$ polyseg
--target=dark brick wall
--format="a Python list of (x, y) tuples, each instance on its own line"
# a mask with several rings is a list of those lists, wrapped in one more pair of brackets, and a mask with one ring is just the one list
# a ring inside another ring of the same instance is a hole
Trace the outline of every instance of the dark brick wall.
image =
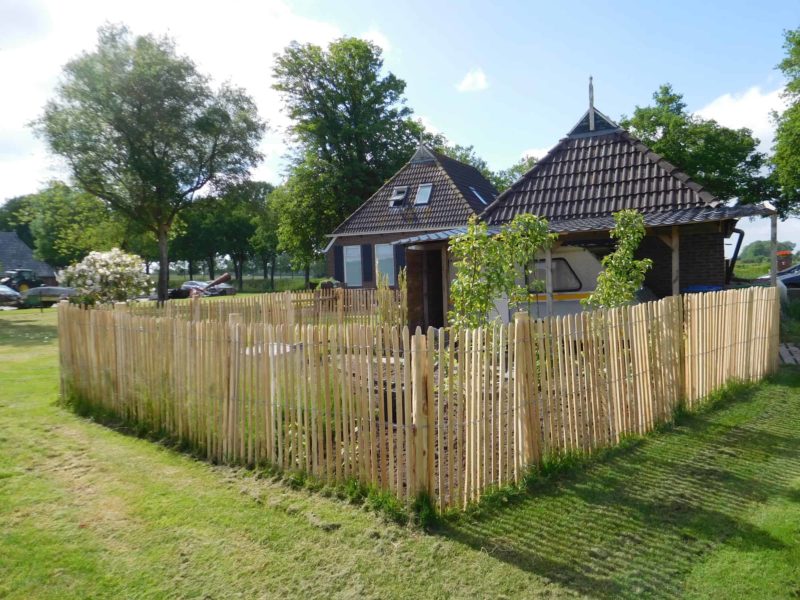
[[(722, 233), (713, 231), (697, 232), (690, 229), (680, 229), (680, 285), (681, 289), (691, 285), (724, 285), (725, 279), (724, 237)], [(670, 295), (672, 290), (671, 277), (671, 249), (656, 236), (646, 236), (637, 253), (637, 258), (652, 258), (654, 267), (646, 274), (645, 285), (660, 297)]]

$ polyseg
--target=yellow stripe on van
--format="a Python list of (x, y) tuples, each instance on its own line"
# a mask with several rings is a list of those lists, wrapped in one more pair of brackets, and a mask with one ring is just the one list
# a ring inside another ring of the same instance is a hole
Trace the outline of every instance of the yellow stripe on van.
[[(588, 298), (592, 292), (563, 292), (561, 293), (553, 293), (553, 301), (574, 301)], [(540, 293), (542, 294), (532, 294), (531, 299), (535, 301), (542, 302), (546, 302), (546, 294)]]

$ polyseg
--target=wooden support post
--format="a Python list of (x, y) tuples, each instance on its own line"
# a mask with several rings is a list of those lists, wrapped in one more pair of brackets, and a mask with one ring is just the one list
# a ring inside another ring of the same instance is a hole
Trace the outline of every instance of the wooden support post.
[(680, 235), (678, 226), (673, 226), (672, 229), (671, 241), (672, 269), (672, 296), (680, 296)]
[(777, 285), (777, 221), (778, 217), (777, 212), (770, 215), (771, 223), (771, 227), (770, 254), (771, 258), (770, 275), (770, 285), (774, 287)]
[(545, 281), (546, 303), (546, 308), (547, 316), (553, 316), (553, 289), (552, 266), (552, 250), (547, 247), (545, 254)]

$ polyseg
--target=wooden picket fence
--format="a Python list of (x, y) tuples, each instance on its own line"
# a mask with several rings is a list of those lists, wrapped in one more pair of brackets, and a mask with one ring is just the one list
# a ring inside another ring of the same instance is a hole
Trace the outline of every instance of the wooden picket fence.
[(512, 323), (471, 330), (430, 329), (425, 333), (395, 326), (354, 323), (294, 326), (244, 321), (233, 313), (227, 322), (137, 315), (122, 307), (115, 311), (85, 310), (65, 304), (59, 306), (62, 393), (154, 431), (167, 433), (221, 463), (271, 464), (287, 470), (302, 470), (330, 483), (354, 479), (390, 491), (406, 501), (426, 492), (440, 509), (465, 507), (493, 487), (519, 482), (526, 469), (547, 457), (571, 451), (585, 453), (616, 444), (626, 434), (642, 434), (669, 420), (680, 403), (691, 410), (707, 394), (733, 380), (754, 381), (777, 370), (779, 303), (775, 288), (748, 289), (674, 297), (631, 307), (537, 320), (520, 315)]
[(367, 324), (384, 323), (399, 325), (405, 323), (407, 312), (405, 296), (399, 289), (353, 289), (331, 288), (310, 291), (278, 292), (244, 296), (234, 296), (222, 298), (197, 298), (182, 300), (172, 300), (160, 305), (155, 302), (138, 303), (129, 307), (130, 312), (138, 315), (156, 317), (171, 317), (195, 320), (211, 320), (226, 323), (230, 314), (236, 314), (246, 323), (268, 323), (276, 325), (309, 325), (334, 324), (346, 322)]

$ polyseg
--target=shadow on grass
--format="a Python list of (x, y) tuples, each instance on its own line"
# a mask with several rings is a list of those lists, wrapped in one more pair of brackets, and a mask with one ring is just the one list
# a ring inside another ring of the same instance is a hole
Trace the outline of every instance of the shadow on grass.
[(15, 311), (14, 318), (6, 318), (0, 319), (0, 346), (29, 347), (51, 344), (57, 336), (57, 327), (53, 324), (43, 324), (38, 309), (36, 311), (24, 316)]
[(752, 504), (777, 495), (798, 500), (790, 482), (800, 476), (800, 437), (795, 424), (800, 421), (800, 390), (790, 392), (787, 387), (800, 387), (800, 370), (783, 370), (772, 385), (738, 393), (736, 400), (718, 403), (713, 411), (682, 417), (676, 427), (620, 450), (582, 470), (573, 470), (534, 481), (527, 492), (511, 499), (507, 506), (490, 506), (474, 515), (443, 522), (437, 533), (591, 597), (616, 598), (639, 596), (667, 598), (682, 597), (684, 577), (710, 552), (721, 545), (744, 550), (783, 547), (782, 542), (747, 522), (745, 516)]

